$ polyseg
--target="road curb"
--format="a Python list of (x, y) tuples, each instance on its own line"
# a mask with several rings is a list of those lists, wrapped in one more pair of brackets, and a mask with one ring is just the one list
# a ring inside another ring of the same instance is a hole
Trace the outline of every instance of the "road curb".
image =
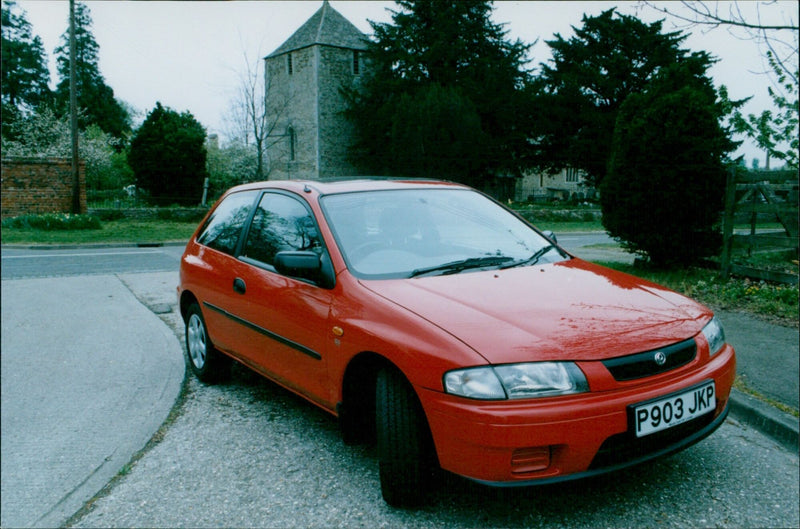
[(730, 397), (730, 413), (736, 418), (770, 437), (788, 449), (797, 452), (800, 445), (800, 426), (797, 418), (736, 389), (732, 389)]

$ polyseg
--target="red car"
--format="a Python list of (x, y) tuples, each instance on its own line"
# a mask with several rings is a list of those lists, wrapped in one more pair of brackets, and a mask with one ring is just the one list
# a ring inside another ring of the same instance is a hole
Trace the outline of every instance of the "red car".
[(485, 484), (507, 486), (549, 483), (612, 471), (686, 448), (711, 433), (724, 422), (735, 371), (735, 354), (711, 310), (663, 287), (577, 259), (514, 213), (483, 194), (462, 185), (429, 181), (362, 180), (337, 182), (297, 181), (256, 183), (232, 188), (217, 202), (190, 241), (182, 258), (178, 294), (185, 326), (189, 368), (205, 383), (220, 379), (234, 359), (339, 418), (345, 441), (377, 441), (381, 484), (384, 500), (393, 505), (411, 505), (424, 499), (431, 475), (440, 468)]

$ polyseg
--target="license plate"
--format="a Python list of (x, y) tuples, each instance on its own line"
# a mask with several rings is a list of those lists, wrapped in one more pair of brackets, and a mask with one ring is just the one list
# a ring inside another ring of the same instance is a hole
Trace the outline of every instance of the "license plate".
[(634, 430), (637, 437), (641, 437), (661, 431), (696, 418), (714, 410), (716, 406), (714, 381), (712, 381), (700, 386), (663, 398), (634, 406), (633, 411)]

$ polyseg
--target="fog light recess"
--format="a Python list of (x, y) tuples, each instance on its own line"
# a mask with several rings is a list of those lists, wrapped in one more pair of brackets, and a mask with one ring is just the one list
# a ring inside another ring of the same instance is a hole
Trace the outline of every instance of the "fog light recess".
[(541, 446), (539, 447), (532, 447), (516, 449), (512, 454), (511, 463), (511, 470), (513, 474), (520, 474), (534, 472), (544, 470), (550, 466), (551, 446)]

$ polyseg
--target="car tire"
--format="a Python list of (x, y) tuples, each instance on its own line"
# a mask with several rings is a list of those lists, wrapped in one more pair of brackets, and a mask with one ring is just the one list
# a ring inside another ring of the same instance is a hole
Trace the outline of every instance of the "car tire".
[(185, 321), (185, 335), (187, 362), (191, 370), (198, 379), (205, 383), (214, 383), (224, 380), (229, 375), (231, 359), (218, 351), (210, 340), (201, 310), (197, 303), (192, 303), (187, 310)]
[(401, 373), (394, 369), (388, 368), (379, 371), (376, 387), (376, 430), (380, 480), (383, 498), (390, 505), (396, 507), (412, 507), (421, 504), (425, 499), (435, 471), (438, 465), (430, 432), (421, 404), (409, 383)]

